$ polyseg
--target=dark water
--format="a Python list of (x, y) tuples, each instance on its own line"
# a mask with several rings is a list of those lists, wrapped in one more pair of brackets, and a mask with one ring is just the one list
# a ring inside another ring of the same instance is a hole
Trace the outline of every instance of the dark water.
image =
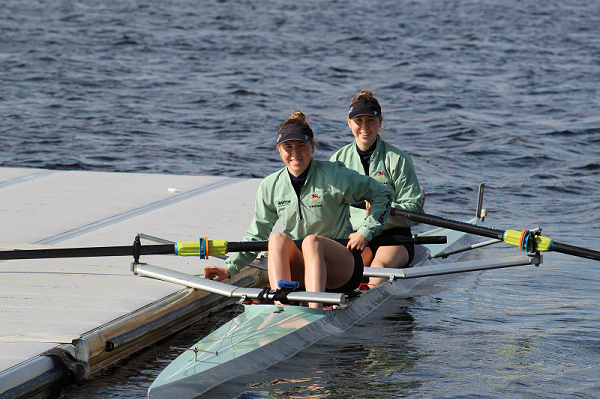
[[(315, 158), (324, 159), (352, 139), (344, 117), (351, 98), (368, 84), (381, 101), (386, 119), (385, 139), (410, 153), (427, 196), (426, 212), (460, 219), (473, 215), (478, 183), (486, 182), (487, 225), (503, 229), (543, 228), (543, 234), (561, 242), (600, 250), (600, 2), (593, 0), (533, 0), (309, 1), (118, 1), (59, 1), (5, 0), (0, 3), (0, 166), (60, 169), (262, 177), (282, 166), (274, 148), (275, 127), (298, 107), (309, 115), (320, 145)], [(431, 294), (395, 300), (360, 326), (304, 352), (283, 365), (234, 382), (208, 397), (348, 398), (431, 397), (474, 398), (590, 398), (600, 396), (600, 263), (549, 252), (542, 267), (474, 273), (440, 280)], [(169, 346), (186, 346), (206, 332), (206, 326), (195, 326), (176, 337), (131, 358), (84, 385), (71, 388), (65, 398), (142, 398), (152, 378), (175, 356)], [(515, 253), (515, 248), (486, 248), (487, 257)]]

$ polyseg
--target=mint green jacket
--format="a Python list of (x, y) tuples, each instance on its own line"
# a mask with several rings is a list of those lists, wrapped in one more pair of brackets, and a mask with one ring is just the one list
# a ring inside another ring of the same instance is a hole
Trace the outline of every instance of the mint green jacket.
[[(386, 187), (369, 178), (343, 166), (340, 162), (319, 161), (312, 159), (307, 178), (298, 199), (286, 167), (266, 177), (260, 184), (255, 201), (255, 216), (243, 241), (263, 241), (268, 239), (277, 220), (281, 220), (284, 226), (283, 232), (287, 234), (293, 239), (300, 239), (310, 235), (318, 235), (335, 239), (345, 239), (356, 230), (368, 240), (381, 233), (388, 219), (393, 193)], [(225, 262), (225, 266), (233, 276), (255, 259), (259, 252), (239, 252), (231, 255)], [(350, 205), (366, 201), (371, 202), (371, 212), (354, 229), (350, 219)]]
[[(416, 175), (412, 161), (409, 155), (383, 140), (377, 135), (377, 144), (370, 161), (369, 174), (372, 178), (393, 190), (393, 202), (392, 207), (400, 209), (418, 212), (423, 212), (423, 203), (424, 197)], [(341, 161), (349, 168), (355, 170), (364, 176), (364, 169), (354, 141), (341, 148), (331, 157), (331, 161)], [(411, 227), (414, 222), (396, 217), (390, 217), (385, 227), (385, 230), (396, 227)], [(355, 229), (359, 229), (360, 221), (364, 218), (366, 211), (361, 209), (351, 208), (351, 220)]]

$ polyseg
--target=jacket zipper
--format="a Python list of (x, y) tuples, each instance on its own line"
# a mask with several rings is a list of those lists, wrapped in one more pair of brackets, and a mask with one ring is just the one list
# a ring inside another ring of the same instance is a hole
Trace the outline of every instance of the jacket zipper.
[(297, 194), (298, 204), (298, 211), (299, 219), (302, 220), (303, 218), (301, 210), (301, 201), (300, 199), (302, 190), (303, 190), (303, 186), (302, 189), (299, 191), (301, 192)]

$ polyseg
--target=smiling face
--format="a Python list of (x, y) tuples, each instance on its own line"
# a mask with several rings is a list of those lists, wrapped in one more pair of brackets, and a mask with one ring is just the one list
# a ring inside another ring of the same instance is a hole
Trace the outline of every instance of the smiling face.
[(278, 145), (277, 148), (283, 161), (286, 165), (289, 172), (296, 177), (301, 175), (306, 169), (310, 163), (311, 156), (314, 151), (314, 144), (312, 141), (288, 140)]
[(377, 117), (365, 115), (360, 115), (352, 119), (348, 119), (348, 124), (355, 138), (358, 148), (363, 151), (368, 150), (376, 141), (378, 130), (382, 125), (381, 117)]

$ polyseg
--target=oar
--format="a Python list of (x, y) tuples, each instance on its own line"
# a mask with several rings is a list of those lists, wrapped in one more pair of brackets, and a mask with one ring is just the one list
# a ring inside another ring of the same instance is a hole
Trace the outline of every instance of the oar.
[(509, 230), (505, 231), (498, 229), (475, 225), (432, 215), (411, 211), (392, 208), (391, 215), (417, 222), (464, 232), (476, 235), (492, 238), (503, 241), (507, 244), (519, 247), (522, 251), (537, 252), (552, 251), (595, 260), (600, 260), (600, 252), (593, 250), (561, 243), (555, 241), (549, 238), (540, 236), (538, 231), (532, 230), (525, 230), (521, 231)]
[[(178, 242), (175, 247), (176, 254), (183, 256), (198, 256), (202, 259), (207, 258), (206, 254), (211, 255), (221, 255), (230, 252), (263, 251), (268, 251), (268, 241), (230, 242), (223, 240), (208, 240), (204, 238), (199, 238), (199, 240)], [(382, 246), (389, 245), (401, 245), (409, 243), (422, 244), (433, 244), (446, 243), (448, 239), (444, 236), (421, 237), (419, 236), (413, 237), (391, 236), (389, 237), (376, 238), (372, 240), (373, 244)], [(335, 239), (335, 241), (343, 245), (348, 243), (349, 239)], [(299, 248), (302, 244), (302, 239), (298, 239), (293, 241)]]
[[(27, 250), (0, 251), (0, 260), (28, 259), (47, 258), (93, 257), (126, 256), (130, 256), (134, 255), (134, 246), (127, 246), (92, 247), (76, 248), (37, 249)], [(143, 255), (160, 254), (174, 254), (174, 244), (170, 245), (144, 245), (139, 248), (139, 254)]]
[[(183, 256), (198, 256), (202, 259), (206, 259), (210, 256), (223, 255), (230, 252), (261, 251), (268, 251), (268, 241), (230, 242), (223, 240), (210, 240), (203, 238), (193, 241), (183, 241), (171, 244), (141, 245), (138, 236), (132, 246), (87, 247), (81, 248), (67, 248), (45, 249), (0, 251), (0, 260), (52, 258), (87, 257), (132, 256), (138, 261), (140, 255), (173, 254)], [(443, 236), (419, 237), (407, 237), (393, 236), (385, 238), (377, 238), (372, 241), (378, 245), (400, 245), (408, 243), (423, 244), (437, 244), (447, 242), (447, 238)], [(343, 245), (347, 245), (348, 239), (335, 240)], [(294, 240), (299, 247), (303, 240)]]

